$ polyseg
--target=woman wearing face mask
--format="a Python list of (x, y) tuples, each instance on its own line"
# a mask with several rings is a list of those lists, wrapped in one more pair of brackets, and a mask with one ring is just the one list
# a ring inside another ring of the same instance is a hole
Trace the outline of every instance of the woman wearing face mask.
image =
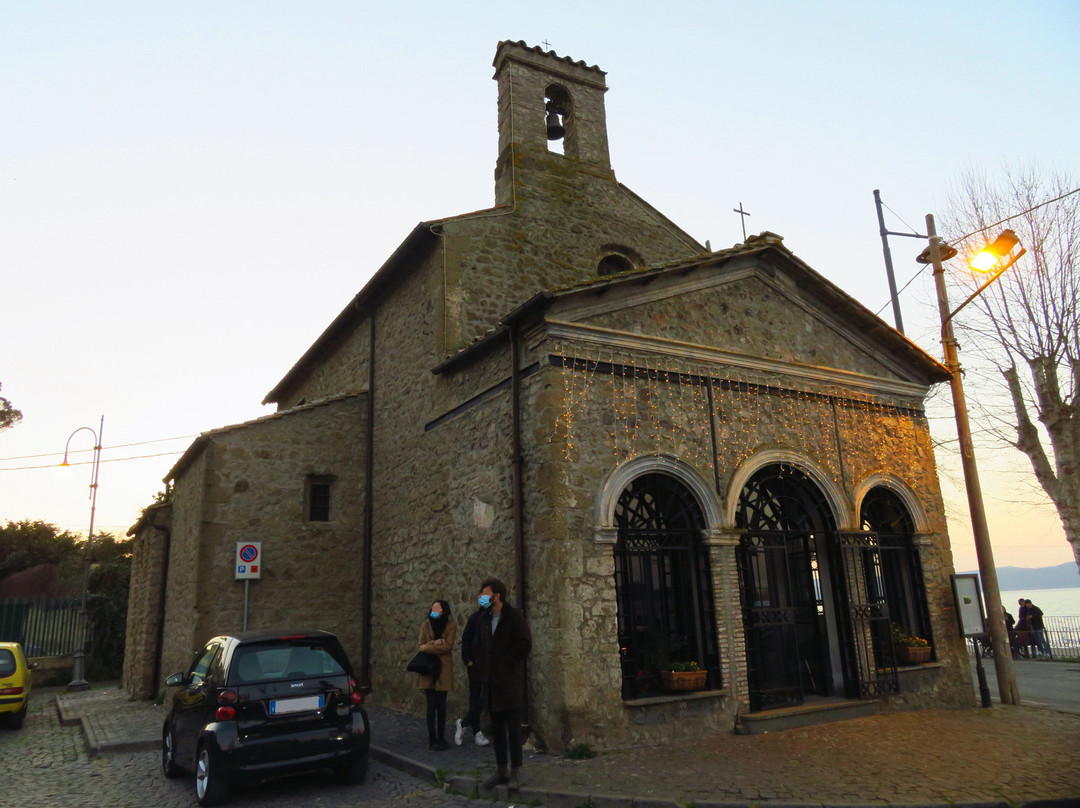
[(431, 604), (429, 614), (420, 627), (419, 646), (420, 651), (437, 655), (442, 663), (439, 677), (419, 676), (419, 687), (425, 694), (427, 710), (427, 724), (429, 736), (429, 748), (434, 751), (448, 750), (445, 734), (447, 694), (453, 685), (453, 648), (456, 637), (456, 625), (450, 621), (451, 612), (450, 605), (444, 600), (438, 600)]

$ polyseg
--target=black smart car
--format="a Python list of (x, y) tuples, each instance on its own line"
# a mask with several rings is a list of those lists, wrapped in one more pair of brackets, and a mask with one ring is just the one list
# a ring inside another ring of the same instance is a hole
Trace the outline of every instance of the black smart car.
[(167, 778), (177, 777), (183, 769), (194, 772), (197, 803), (204, 806), (218, 804), (226, 797), (231, 783), (251, 782), (323, 768), (333, 769), (340, 782), (361, 783), (367, 773), (371, 732), (362, 697), (343, 648), (335, 635), (324, 631), (283, 631), (279, 632), (247, 632), (213, 638), (196, 655), (189, 671), (168, 676), (166, 686), (178, 687), (163, 726), (162, 771)]

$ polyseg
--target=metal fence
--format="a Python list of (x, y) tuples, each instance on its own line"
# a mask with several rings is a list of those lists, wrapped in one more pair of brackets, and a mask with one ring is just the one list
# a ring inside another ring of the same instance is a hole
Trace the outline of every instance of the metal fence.
[[(1080, 616), (1044, 616), (1044, 629), (1047, 642), (1050, 648), (1050, 659), (1064, 659), (1073, 660), (1080, 659)], [(1033, 633), (1010, 631), (1009, 638), (1013, 658), (1036, 658)], [(983, 637), (980, 646), (982, 653), (986, 656), (993, 655), (989, 637)], [(974, 646), (968, 643), (968, 655), (974, 654)]]
[(1054, 616), (1052, 617), (1044, 617), (1044, 627), (1051, 650), (1052, 657), (1080, 658), (1080, 616)]
[(28, 656), (66, 656), (72, 654), (80, 648), (80, 601), (76, 598), (53, 599), (45, 598), (0, 598), (0, 641), (20, 642)]

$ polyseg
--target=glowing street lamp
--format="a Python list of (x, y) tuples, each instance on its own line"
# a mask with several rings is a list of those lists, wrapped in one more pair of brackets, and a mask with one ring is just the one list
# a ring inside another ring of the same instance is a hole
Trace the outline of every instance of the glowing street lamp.
[[(932, 264), (941, 320), (941, 339), (944, 351), (944, 363), (949, 373), (974, 541), (986, 607), (996, 675), (1002, 704), (1018, 704), (1020, 700), (1016, 679), (1011, 662), (1011, 651), (1004, 619), (997, 574), (974, 452), (957, 348), (951, 321), (954, 316), (981, 293), (1026, 252), (1022, 247), (1014, 256), (1010, 254), (1019, 241), (1011, 230), (1006, 231), (976, 257), (980, 265), (992, 270), (1003, 258), (1010, 258), (995, 273), (958, 307), (950, 311), (946, 290), (942, 261), (956, 256), (957, 250), (941, 240), (936, 233), (933, 216), (928, 214), (926, 218), (929, 246), (916, 260)], [(988, 252), (992, 258), (988, 262), (982, 255)]]
[(82, 561), (79, 621), (79, 649), (75, 652), (72, 681), (67, 685), (67, 690), (82, 690), (88, 688), (88, 682), (85, 678), (85, 659), (88, 625), (87, 600), (91, 547), (93, 535), (101, 451), (104, 416), (102, 414), (98, 432), (86, 426), (77, 429), (70, 435), (65, 446), (64, 458), (60, 466), (64, 469), (69, 469), (68, 456), (71, 439), (83, 429), (94, 435), (95, 443), (91, 474), (90, 491), (91, 509), (88, 535)]

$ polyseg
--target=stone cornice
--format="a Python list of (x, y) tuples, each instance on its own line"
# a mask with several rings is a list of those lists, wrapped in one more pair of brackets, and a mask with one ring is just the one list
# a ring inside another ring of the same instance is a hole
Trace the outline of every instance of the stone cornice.
[(652, 336), (635, 334), (594, 326), (552, 319), (547, 321), (545, 327), (547, 335), (553, 339), (574, 340), (593, 343), (620, 351), (644, 351), (667, 354), (680, 358), (729, 366), (769, 375), (783, 375), (820, 384), (840, 386), (847, 390), (859, 390), (863, 392), (921, 398), (927, 393), (924, 385), (829, 368), (803, 365), (741, 354), (701, 345)]

